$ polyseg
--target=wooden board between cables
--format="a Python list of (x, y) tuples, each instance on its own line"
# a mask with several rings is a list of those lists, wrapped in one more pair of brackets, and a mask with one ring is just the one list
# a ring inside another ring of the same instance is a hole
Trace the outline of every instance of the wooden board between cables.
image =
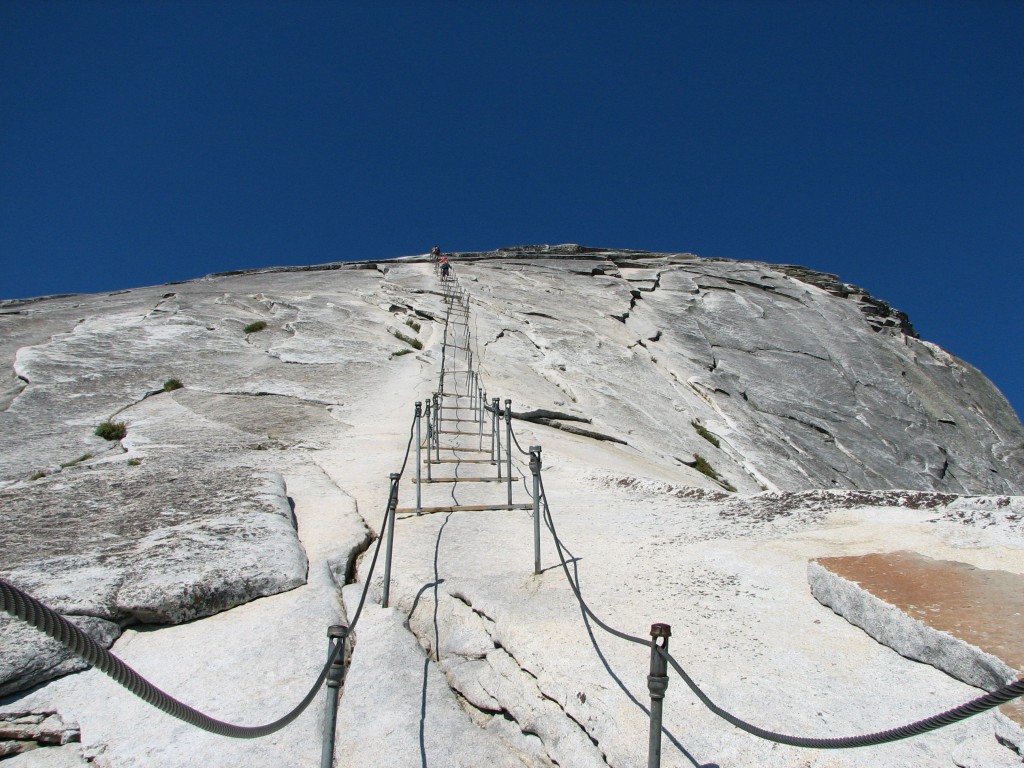
[[(421, 514), (431, 514), (464, 511), (499, 511), (530, 510), (534, 509), (532, 503), (527, 504), (499, 505), (458, 505), (434, 507), (423, 507), (420, 511)], [(418, 511), (414, 508), (396, 508), (396, 514), (410, 514), (415, 515)]]

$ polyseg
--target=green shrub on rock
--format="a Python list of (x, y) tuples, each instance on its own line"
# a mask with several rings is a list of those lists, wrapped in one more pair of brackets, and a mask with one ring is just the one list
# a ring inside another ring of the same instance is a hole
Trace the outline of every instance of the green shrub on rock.
[(124, 422), (106, 421), (97, 426), (95, 433), (98, 436), (110, 441), (121, 440), (126, 436), (127, 431), (127, 427)]
[(693, 467), (706, 476), (719, 483), (727, 490), (734, 493), (737, 489), (730, 483), (722, 478), (719, 474), (704, 457), (699, 454), (694, 454), (695, 463)]
[(421, 350), (423, 346), (421, 341), (417, 339), (409, 337), (396, 330), (392, 332), (395, 337), (408, 344), (413, 348), (417, 350)]
[(705, 427), (695, 420), (690, 422), (698, 434), (717, 448), (720, 448), (720, 443), (717, 437), (708, 431)]
[(88, 460), (92, 458), (92, 453), (86, 453), (78, 458), (72, 461), (61, 463), (60, 466), (63, 469), (71, 467)]

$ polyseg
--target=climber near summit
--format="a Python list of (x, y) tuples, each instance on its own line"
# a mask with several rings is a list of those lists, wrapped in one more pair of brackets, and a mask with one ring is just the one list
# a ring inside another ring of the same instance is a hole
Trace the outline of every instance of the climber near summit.
[(441, 256), (441, 252), (439, 246), (434, 245), (431, 250), (431, 255), (434, 260), (438, 260)]
[(444, 279), (448, 278), (450, 267), (447, 257), (442, 257), (440, 261), (442, 278)]

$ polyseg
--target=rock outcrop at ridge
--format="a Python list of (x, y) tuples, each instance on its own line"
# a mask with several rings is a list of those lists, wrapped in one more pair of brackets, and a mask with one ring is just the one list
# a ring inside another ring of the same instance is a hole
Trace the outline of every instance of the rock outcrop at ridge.
[[(977, 370), (915, 335), (905, 315), (830, 276), (796, 267), (574, 246), (530, 246), (450, 256), (469, 299), (473, 349), (489, 397), (509, 398), (520, 443), (544, 445), (545, 487), (589, 599), (612, 624), (642, 635), (654, 620), (674, 625), (673, 647), (715, 699), (768, 727), (811, 735), (841, 735), (889, 727), (971, 698), (971, 688), (882, 648), (817, 603), (806, 588), (806, 563), (811, 558), (883, 549), (891, 537), (933, 556), (1023, 572), (1024, 429), (1009, 404)], [(271, 720), (303, 695), (322, 664), (326, 625), (347, 622), (368, 571), (365, 549), (378, 532), (390, 474), (402, 466), (414, 401), (427, 399), (437, 382), (446, 307), (428, 258), (400, 259), (228, 273), (173, 286), (0, 303), (0, 500), (13, 516), (0, 531), (0, 573), (93, 629), (117, 653), (179, 697), (223, 719), (250, 724)], [(584, 625), (546, 537), (543, 574), (532, 576), (532, 522), (525, 513), (463, 512), (404, 518), (396, 539), (391, 609), (379, 609), (380, 571), (373, 576), (340, 713), (338, 765), (379, 765), (383, 743), (393, 764), (635, 765), (645, 743), (645, 655)], [(112, 768), (144, 759), (166, 765), (311, 764), (319, 757), (318, 710), (311, 710), (278, 737), (245, 745), (183, 730), (90, 671), (19, 690), (70, 670), (68, 658), (50, 657), (37, 669), (17, 656), (0, 627), (0, 672), (7, 680), (0, 715), (32, 718), (55, 712), (81, 730), (81, 744), (66, 752)], [(674, 680), (669, 697), (665, 765), (794, 765), (800, 753), (755, 742), (697, 708)], [(993, 719), (978, 718), (956, 733), (833, 759), (836, 766), (1008, 765), (1013, 753), (993, 736)], [(494, 488), (435, 489), (436, 500), (473, 505)], [(93, 433), (104, 420), (125, 423), (126, 437), (108, 441)]]
[[(716, 469), (738, 490), (833, 488), (900, 488), (968, 493), (1021, 493), (1024, 435), (1012, 407), (977, 370), (939, 348), (901, 331), (910, 325), (899, 312), (884, 313), (861, 289), (835, 290), (829, 275), (762, 264), (631, 252), (541, 253), (503, 251), (495, 261), (482, 254), (458, 254), (453, 262), (484, 290), (473, 294), (481, 336), (494, 333), (481, 352), (484, 365), (492, 352), (518, 365), (524, 385), (515, 393), (533, 407), (567, 404), (623, 436), (632, 445), (685, 460), (702, 449)], [(708, 447), (695, 432), (694, 421), (718, 439), (719, 446)]]

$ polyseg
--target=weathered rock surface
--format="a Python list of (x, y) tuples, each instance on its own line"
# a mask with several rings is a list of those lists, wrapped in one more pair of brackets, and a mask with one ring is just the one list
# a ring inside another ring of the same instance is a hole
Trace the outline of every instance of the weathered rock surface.
[[(1024, 576), (1003, 571), (982, 569), (961, 562), (936, 560), (910, 551), (827, 558), (810, 562), (807, 574), (813, 595), (822, 603), (901, 655), (932, 665), (969, 684), (991, 691), (1016, 680), (1024, 668)], [(1024, 726), (1024, 708), (1014, 701), (1003, 707), (1004, 712)]]
[[(45, 747), (63, 746), (80, 740), (80, 733), (76, 724), (64, 722), (58, 714), (51, 712), (36, 713), (26, 712), (14, 712), (0, 716), (0, 760)], [(76, 748), (63, 751), (63, 754), (76, 754)], [(48, 750), (50, 758), (61, 750)], [(77, 748), (77, 757), (81, 759), (81, 750)]]
[[(1001, 394), (975, 370), (915, 336), (898, 312), (827, 276), (790, 267), (566, 246), (459, 255), (452, 260), (471, 297), (473, 348), (488, 395), (512, 399), (518, 442), (543, 445), (545, 490), (588, 601), (612, 625), (642, 637), (655, 621), (673, 625), (672, 651), (717, 703), (767, 728), (810, 736), (847, 735), (896, 726), (975, 697), (978, 690), (886, 649), (818, 603), (807, 590), (806, 561), (900, 547), (981, 567), (1024, 573), (1022, 426)], [(66, 613), (112, 622), (186, 622), (125, 628), (112, 650), (175, 696), (225, 720), (249, 724), (271, 721), (301, 698), (323, 663), (326, 625), (349, 620), (357, 587), (337, 588), (367, 579), (366, 547), (380, 530), (391, 473), (402, 466), (414, 401), (427, 399), (437, 382), (444, 304), (429, 263), (411, 259), (241, 273), (105, 296), (60, 297), (3, 304), (0, 319), (0, 495), (18, 524), (0, 527), (0, 570)], [(545, 533), (541, 576), (532, 575), (532, 521), (526, 511), (415, 515), (398, 522), (390, 610), (379, 609), (381, 570), (375, 572), (341, 705), (336, 765), (644, 765), (647, 652), (584, 623)], [(319, 758), (322, 699), (280, 734), (244, 744), (196, 731), (152, 710), (91, 669), (0, 699), (0, 713), (55, 713), (81, 727), (82, 744), (34, 749), (15, 760), (70, 760), (108, 768), (141, 764), (231, 766), (315, 765)], [(1015, 726), (991, 713), (919, 739), (866, 751), (823, 754), (769, 746), (715, 719), (673, 678), (667, 700), (663, 766), (1020, 766)], [(488, 504), (504, 500), (504, 485), (463, 483), (425, 487), (425, 505)], [(126, 423), (125, 439), (107, 443), (92, 432), (108, 418)], [(411, 505), (412, 485), (402, 482), (400, 506)], [(528, 500), (528, 486), (516, 479), (515, 501)], [(579, 427), (621, 444), (567, 431)], [(719, 478), (700, 472), (699, 454)], [(396, 332), (420, 340), (414, 351)], [(164, 392), (171, 377), (186, 387)], [(516, 478), (530, 472), (516, 457)]]
[[(0, 696), (29, 688), (38, 683), (66, 674), (86, 669), (88, 665), (83, 659), (67, 650), (64, 645), (42, 634), (32, 626), (4, 615), (0, 619)], [(122, 632), (119, 624), (90, 616), (67, 615), (66, 618), (85, 632), (103, 648), (109, 648)]]
[(77, 744), (68, 744), (63, 746), (40, 749), (36, 749), (18, 754), (8, 760), (5, 767), (16, 768), (79, 768), (88, 764), (84, 758), (81, 746)]
[[(169, 472), (148, 466), (131, 467), (123, 465), (44, 478), (24, 488), (0, 490), (0, 498), (8, 523), (0, 534), (5, 578), (68, 617), (80, 617), (85, 629), (106, 648), (119, 636), (121, 625), (133, 623), (178, 623), (218, 612), (260, 596), (293, 588), (306, 581), (306, 556), (298, 541), (282, 478), (239, 469)], [(0, 695), (82, 667), (86, 665), (40, 633), (6, 618), (0, 621)]]
[(1005, 572), (977, 569), (964, 564), (935, 560), (908, 552), (824, 559), (810, 562), (807, 575), (814, 597), (900, 654), (934, 666), (976, 687), (991, 691), (1018, 678), (1017, 663), (1011, 666), (1000, 656), (1020, 662), (1022, 649), (1016, 645), (1021, 641), (1024, 622), (1021, 602), (1023, 577)]
[[(496, 261), (469, 256), (456, 266), (472, 292), (484, 370), (492, 353), (521, 375), (513, 400), (542, 408), (569, 402), (600, 431), (618, 434), (636, 447), (672, 457), (701, 452), (738, 490), (832, 488), (905, 488), (963, 493), (1020, 493), (1024, 454), (1019, 421), (1001, 394), (974, 369), (935, 346), (888, 327), (878, 331), (863, 312), (863, 302), (837, 296), (765, 264), (608, 252), (586, 253), (586, 260), (527, 260), (533, 253)], [(702, 443), (691, 424), (696, 420), (720, 440), (719, 448)], [(622, 382), (629, 381), (628, 396), (623, 397)]]

